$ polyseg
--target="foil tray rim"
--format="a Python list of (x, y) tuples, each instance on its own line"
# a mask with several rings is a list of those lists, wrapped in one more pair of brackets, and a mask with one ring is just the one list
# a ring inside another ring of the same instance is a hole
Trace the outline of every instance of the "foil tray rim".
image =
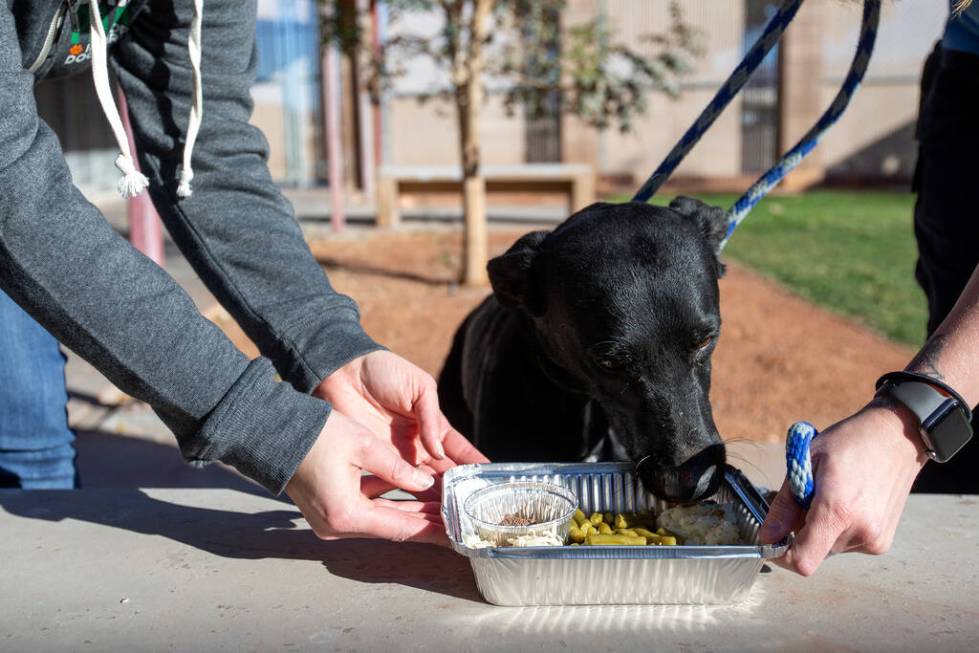
[[(685, 545), (665, 547), (568, 546), (554, 547), (493, 547), (477, 548), (467, 546), (457, 539), (454, 529), (458, 520), (451, 515), (445, 497), (450, 495), (453, 486), (464, 480), (481, 477), (500, 478), (523, 474), (542, 476), (629, 472), (635, 472), (633, 463), (619, 462), (577, 463), (479, 463), (456, 466), (443, 474), (443, 496), (442, 515), (453, 550), (468, 558), (524, 559), (531, 560), (558, 559), (562, 560), (579, 559), (585, 560), (606, 559), (662, 559), (671, 560), (684, 559), (707, 560), (755, 559), (768, 560), (783, 556), (791, 544), (791, 535), (776, 544), (767, 545), (689, 546)], [(758, 522), (762, 523), (769, 507), (760, 493), (741, 471), (726, 464), (722, 481), (744, 505)]]

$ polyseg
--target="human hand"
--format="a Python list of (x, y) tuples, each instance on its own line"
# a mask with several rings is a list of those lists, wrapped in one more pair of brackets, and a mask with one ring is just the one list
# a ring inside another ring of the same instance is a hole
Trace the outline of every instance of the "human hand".
[[(430, 375), (406, 360), (388, 351), (375, 351), (352, 361), (329, 376), (315, 389), (313, 394), (331, 403), (335, 409), (366, 427), (376, 436), (396, 449), (406, 461), (430, 473), (440, 473), (458, 464), (489, 462), (487, 458), (449, 424), (439, 408), (436, 382)], [(395, 486), (381, 479), (367, 477), (364, 488), (374, 497), (390, 490)], [(431, 492), (418, 495), (422, 498), (435, 498), (439, 488), (434, 488)]]
[[(410, 491), (422, 491), (431, 488), (435, 482), (434, 477), (414, 467), (402, 458), (396, 449), (366, 428), (334, 409), (319, 436), (286, 487), (286, 492), (306, 518), (315, 534), (322, 539), (334, 539), (342, 537), (370, 537), (401, 541), (412, 541), (445, 544), (446, 537), (439, 513), (440, 502), (406, 501), (392, 501), (376, 498), (375, 489), (363, 479), (374, 479)], [(374, 476), (362, 476), (365, 471)]]
[(889, 549), (912, 484), (927, 459), (914, 416), (905, 408), (893, 401), (879, 398), (854, 415), (830, 427), (813, 440), (811, 448), (815, 493), (809, 510), (805, 511), (796, 503), (786, 481), (782, 486), (759, 533), (759, 540), (764, 543), (778, 542), (791, 531), (797, 534), (786, 555), (773, 562), (805, 576), (813, 574), (828, 554), (849, 551), (880, 555)]

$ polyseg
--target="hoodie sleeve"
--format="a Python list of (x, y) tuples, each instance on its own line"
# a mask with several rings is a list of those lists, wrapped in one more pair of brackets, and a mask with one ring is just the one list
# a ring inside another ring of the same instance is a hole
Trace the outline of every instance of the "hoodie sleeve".
[(64, 344), (81, 355), (123, 390), (151, 405), (177, 437), (183, 456), (193, 461), (225, 460), (275, 493), (282, 489), (320, 432), (330, 410), (329, 405), (276, 380), (271, 363), (266, 358), (249, 362), (215, 326), (201, 316), (185, 292), (162, 270), (116, 234), (96, 208), (85, 200), (74, 186), (55, 135), (37, 116), (33, 93), (34, 78), (23, 66), (14, 21), (8, 6), (0, 2), (0, 287)]
[(194, 8), (191, 0), (151, 0), (132, 24), (128, 35), (115, 47), (113, 68), (126, 94), (143, 172), (150, 178), (152, 199), (172, 236), (205, 283), (284, 378), (303, 391), (312, 391), (326, 375), (354, 358), (380, 347), (361, 330), (357, 307), (351, 299), (335, 291), (307, 247), (291, 206), (271, 180), (267, 164), (269, 146), (259, 130), (249, 124), (253, 106), (250, 92), (257, 70), (255, 1), (210, 0), (204, 3), (202, 33), (203, 120), (193, 151), (193, 196), (178, 199), (177, 191), (194, 85), (187, 41)]

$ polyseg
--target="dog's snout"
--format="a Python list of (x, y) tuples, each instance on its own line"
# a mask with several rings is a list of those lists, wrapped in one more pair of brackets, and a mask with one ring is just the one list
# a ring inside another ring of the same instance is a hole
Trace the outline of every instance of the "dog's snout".
[(701, 500), (716, 493), (723, 475), (723, 469), (726, 457), (723, 442), (708, 446), (680, 464), (670, 464), (651, 456), (644, 457), (637, 466), (637, 473), (645, 488), (661, 499), (678, 502), (691, 502)]

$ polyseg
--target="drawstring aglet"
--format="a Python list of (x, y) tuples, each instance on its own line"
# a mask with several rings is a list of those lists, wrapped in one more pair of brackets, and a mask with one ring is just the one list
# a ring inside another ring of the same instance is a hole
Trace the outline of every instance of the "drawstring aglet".
[(129, 199), (135, 197), (141, 194), (149, 187), (149, 179), (139, 171), (135, 166), (132, 160), (121, 153), (115, 162), (116, 167), (122, 172), (123, 176), (119, 179), (117, 189), (124, 199)]
[(178, 197), (183, 198), (188, 198), (192, 196), (192, 189), (191, 185), (194, 175), (191, 169), (186, 167), (181, 171), (177, 193)]

